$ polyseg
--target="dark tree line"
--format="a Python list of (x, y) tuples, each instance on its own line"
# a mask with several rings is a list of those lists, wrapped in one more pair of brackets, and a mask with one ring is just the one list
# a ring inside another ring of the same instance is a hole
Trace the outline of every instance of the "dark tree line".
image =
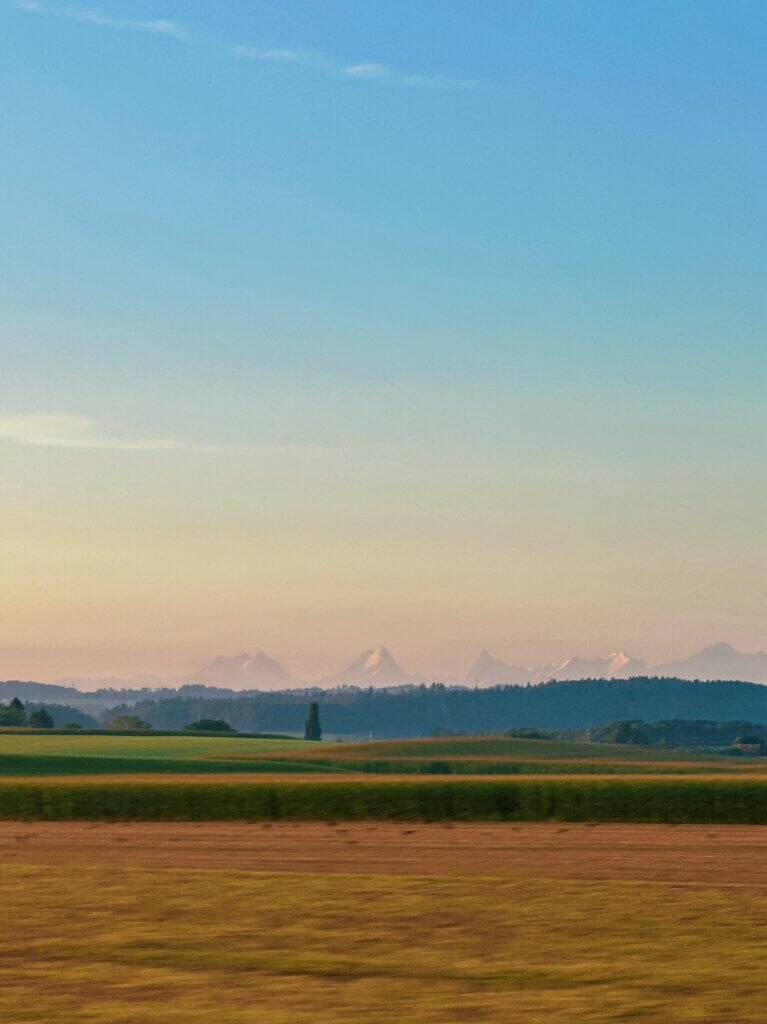
[(138, 715), (157, 729), (181, 729), (200, 719), (224, 720), (240, 732), (304, 734), (308, 701), (322, 700), (322, 725), (326, 733), (367, 737), (372, 732), (377, 738), (428, 736), (436, 729), (464, 732), (499, 732), (512, 728), (580, 730), (616, 721), (689, 720), (767, 722), (767, 686), (737, 682), (704, 682), (640, 677), (628, 680), (591, 680), (547, 683), (534, 686), (513, 685), (484, 688), (447, 687), (439, 684), (384, 690), (347, 688), (285, 692), (274, 691), (239, 697), (214, 698), (181, 696), (111, 709), (106, 721), (121, 713)]

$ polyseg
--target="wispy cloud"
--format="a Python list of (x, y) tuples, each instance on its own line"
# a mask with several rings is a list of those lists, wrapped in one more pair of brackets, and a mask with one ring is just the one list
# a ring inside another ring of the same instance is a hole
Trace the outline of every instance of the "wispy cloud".
[(194, 41), (224, 50), (232, 57), (264, 63), (290, 66), (340, 79), (386, 83), (402, 87), (433, 89), (470, 89), (477, 85), (476, 80), (454, 78), (443, 75), (410, 74), (383, 63), (369, 62), (347, 64), (321, 53), (299, 48), (280, 48), (222, 42), (209, 37), (196, 34), (178, 21), (166, 19), (139, 19), (110, 15), (97, 8), (50, 4), (37, 0), (15, 0), (15, 8), (24, 12), (69, 20), (107, 29), (147, 33), (166, 37), (185, 43)]
[(270, 48), (248, 45), (235, 45), (226, 47), (232, 56), (242, 59), (274, 64), (293, 65), (306, 69), (324, 72), (334, 72), (335, 68), (332, 62), (322, 54), (312, 51), (290, 48)]
[(166, 36), (185, 42), (189, 40), (189, 33), (176, 21), (165, 19), (136, 19), (110, 16), (95, 8), (81, 8), (69, 6), (57, 6), (40, 3), (36, 0), (17, 0), (15, 7), (22, 11), (67, 19), (96, 26), (120, 30), (141, 32)]
[(474, 88), (478, 84), (476, 80), (460, 79), (439, 75), (416, 75), (403, 72), (391, 66), (376, 62), (344, 64), (320, 53), (297, 49), (267, 49), (258, 47), (238, 45), (230, 48), (231, 53), (238, 58), (278, 64), (291, 64), (339, 78), (382, 82), (405, 87), (428, 88), (454, 88), (467, 89)]
[(209, 444), (192, 442), (172, 437), (138, 438), (112, 434), (92, 418), (75, 415), (49, 414), (17, 414), (0, 417), (0, 441), (39, 447), (97, 450), (121, 452), (163, 451), (208, 454), (280, 454), (318, 453), (323, 450), (316, 446), (259, 444)]
[(478, 83), (475, 79), (462, 79), (452, 78), (441, 75), (417, 75), (405, 73), (388, 65), (379, 63), (350, 64), (339, 70), (346, 78), (386, 82), (404, 87), (427, 88), (435, 89), (442, 88), (450, 88), (471, 89), (476, 87)]

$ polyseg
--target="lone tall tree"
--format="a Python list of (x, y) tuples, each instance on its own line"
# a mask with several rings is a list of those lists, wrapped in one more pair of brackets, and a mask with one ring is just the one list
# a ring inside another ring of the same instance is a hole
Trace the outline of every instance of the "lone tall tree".
[(311, 740), (318, 741), (322, 739), (322, 731), (319, 714), (319, 707), (317, 702), (310, 703), (308, 716), (305, 722), (305, 740)]

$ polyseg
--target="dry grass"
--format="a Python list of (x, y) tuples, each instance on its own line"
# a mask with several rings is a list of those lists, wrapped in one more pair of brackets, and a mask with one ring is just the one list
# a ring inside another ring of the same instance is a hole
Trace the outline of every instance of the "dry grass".
[[(37, 829), (16, 829), (22, 854), (3, 866), (0, 893), (7, 926), (0, 931), (0, 1021), (4, 1024), (182, 1024), (461, 1024), (472, 1021), (536, 1024), (680, 1024), (762, 1024), (767, 1018), (767, 999), (762, 962), (767, 933), (767, 896), (755, 888), (537, 876), (533, 857), (524, 873), (500, 876), (434, 873), (441, 865), (431, 861), (429, 875), (327, 873), (309, 848), (310, 870), (260, 873), (241, 867), (165, 867), (136, 856), (100, 861), (96, 855), (70, 863), (63, 844), (59, 861), (36, 857)], [(540, 826), (537, 854), (561, 841), (555, 826)], [(140, 829), (147, 839), (152, 826), (79, 826), (118, 839), (115, 830)], [(627, 831), (624, 846), (653, 845), (647, 828), (642, 837)], [(282, 826), (299, 848), (308, 826)], [(424, 841), (424, 826), (405, 835), (399, 826), (401, 844)], [(580, 828), (580, 844), (588, 847), (588, 830)], [(620, 829), (612, 827), (613, 845), (620, 846)], [(453, 832), (432, 825), (431, 834), (442, 835)], [(747, 843), (747, 830), (736, 830), (739, 841)]]
[(486, 876), (515, 877), (520, 874), (565, 879), (636, 881), (741, 887), (767, 892), (767, 826), (643, 825), (535, 823), (462, 823), (432, 824), (328, 821), (263, 823), (181, 822), (89, 823), (79, 822), (0, 822), (0, 859), (4, 863), (128, 865), (160, 870), (170, 867), (229, 869), (234, 865), (245, 871)]

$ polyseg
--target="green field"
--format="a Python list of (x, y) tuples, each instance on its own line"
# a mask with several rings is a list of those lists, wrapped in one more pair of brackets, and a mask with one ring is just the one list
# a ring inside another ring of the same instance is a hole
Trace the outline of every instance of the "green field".
[(307, 749), (314, 745), (298, 739), (269, 739), (234, 736), (197, 735), (193, 732), (154, 735), (150, 733), (130, 734), (111, 733), (85, 734), (64, 731), (27, 733), (23, 730), (0, 730), (0, 754), (32, 756), (84, 756), (141, 759), (197, 759), (226, 756), (230, 753), (254, 755)]
[[(314, 745), (298, 739), (269, 739), (241, 736), (198, 735), (193, 733), (170, 734), (82, 734), (77, 732), (27, 733), (21, 730), (0, 730), (0, 776), (89, 775), (104, 774), (161, 773), (207, 774), (213, 772), (278, 772), (307, 770), (303, 763), (294, 763), (293, 757), (302, 759), (306, 749)], [(317, 764), (312, 770), (323, 771), (329, 769)]]
[(0, 734), (0, 818), (35, 820), (265, 820), (544, 821), (767, 823), (767, 773), (759, 760), (697, 756), (678, 760), (676, 753), (632, 747), (567, 743), (491, 737), (362, 744), (323, 744), (245, 736), (24, 734), (20, 731)]
[[(679, 760), (705, 763), (726, 760), (715, 755), (696, 754), (660, 748), (615, 744), (591, 743), (557, 740), (545, 740), (496, 736), (469, 737), (376, 741), (365, 743), (332, 745), (333, 755), (346, 758), (452, 758), (475, 757), (541, 759), (629, 760), (634, 762)], [(322, 756), (322, 748), (330, 744), (312, 744), (309, 749), (310, 756)]]
[(549, 774), (684, 774), (704, 770), (716, 773), (758, 768), (754, 761), (618, 745), (485, 737), (461, 739), (396, 741), (355, 744), (306, 742), (299, 739), (269, 739), (256, 737), (179, 734), (82, 734), (75, 732), (33, 733), (4, 729), (0, 733), (0, 776), (88, 775), (145, 773), (174, 774), (309, 772), (336, 772), (368, 774), (487, 775)]

